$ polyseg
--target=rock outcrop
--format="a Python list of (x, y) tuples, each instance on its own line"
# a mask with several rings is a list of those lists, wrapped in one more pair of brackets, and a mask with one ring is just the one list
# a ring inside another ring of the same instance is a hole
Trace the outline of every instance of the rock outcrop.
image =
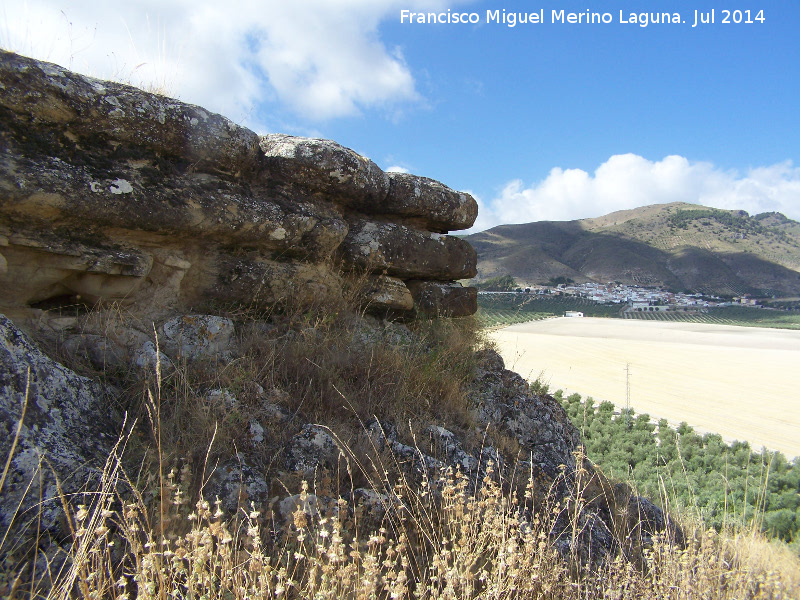
[(493, 350), (479, 351), (477, 371), (470, 394), (476, 419), (480, 424), (489, 425), (516, 440), (520, 447), (520, 457), (526, 473), (531, 472), (545, 491), (561, 474), (564, 467), (573, 472), (576, 467), (575, 453), (581, 442), (579, 433), (560, 404), (550, 396), (534, 394), (525, 380), (518, 374), (505, 368), (503, 358)]
[[(198, 308), (215, 301), (263, 308), (290, 296), (302, 302), (342, 294), (342, 270), (366, 274), (362, 302), (377, 311), (436, 313), (457, 316), (475, 312), (474, 291), (454, 282), (476, 275), (476, 254), (470, 245), (446, 232), (470, 227), (478, 214), (475, 199), (422, 176), (384, 173), (374, 162), (332, 141), (294, 137), (282, 134), (258, 135), (204, 109), (123, 85), (84, 77), (57, 66), (0, 51), (0, 309), (13, 318), (36, 318), (40, 309), (118, 303), (147, 320), (163, 319), (184, 307)], [(448, 291), (433, 301), (421, 281)]]
[(63, 515), (61, 493), (65, 494), (68, 502), (76, 492), (92, 492), (100, 487), (104, 465), (118, 437), (123, 420), (111, 410), (113, 393), (98, 382), (82, 377), (46, 356), (18, 329), (4, 316), (0, 314), (0, 455), (3, 461), (10, 459), (8, 472), (0, 494), (0, 530), (5, 532), (13, 520), (18, 525), (40, 521), (41, 530), (51, 530), (57, 527)]

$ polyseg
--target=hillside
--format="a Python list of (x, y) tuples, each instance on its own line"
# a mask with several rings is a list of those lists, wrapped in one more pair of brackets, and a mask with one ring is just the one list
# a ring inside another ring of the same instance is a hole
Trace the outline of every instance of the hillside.
[(615, 212), (599, 218), (560, 222), (539, 222), (516, 225), (505, 225), (465, 237), (476, 249), (479, 259), (477, 281), (510, 273), (521, 285), (546, 284), (551, 278), (566, 277), (578, 282), (596, 281), (602, 284), (611, 281), (649, 286), (663, 286), (677, 291), (690, 290), (721, 295), (796, 296), (800, 293), (800, 224), (779, 213), (764, 213), (750, 217), (745, 211), (728, 211), (683, 203), (671, 203)]

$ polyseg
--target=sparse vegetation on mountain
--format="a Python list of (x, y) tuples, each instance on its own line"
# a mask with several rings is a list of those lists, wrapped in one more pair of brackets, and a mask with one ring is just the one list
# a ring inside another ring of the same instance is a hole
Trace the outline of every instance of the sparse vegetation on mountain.
[(729, 230), (758, 234), (767, 231), (761, 225), (759, 219), (751, 218), (746, 211), (728, 211), (717, 209), (700, 208), (693, 210), (679, 209), (671, 213), (668, 220), (669, 226), (683, 229), (687, 229), (690, 224), (697, 221), (704, 227), (712, 227), (711, 219)]
[(574, 283), (574, 280), (570, 278), (562, 276), (558, 276), (556, 277), (552, 277), (547, 281), (547, 285), (555, 287), (559, 285), (564, 285)]
[(477, 250), (479, 259), (477, 282), (508, 273), (522, 286), (551, 284), (555, 281), (571, 279), (579, 283), (592, 281), (604, 284), (611, 281), (654, 287), (660, 286), (676, 291), (688, 290), (722, 296), (739, 296), (746, 294), (762, 297), (800, 296), (800, 224), (777, 213), (764, 213), (752, 218), (743, 211), (727, 211), (683, 203), (648, 206), (614, 213), (598, 218), (566, 222), (543, 222), (518, 225), (504, 225), (465, 237)]

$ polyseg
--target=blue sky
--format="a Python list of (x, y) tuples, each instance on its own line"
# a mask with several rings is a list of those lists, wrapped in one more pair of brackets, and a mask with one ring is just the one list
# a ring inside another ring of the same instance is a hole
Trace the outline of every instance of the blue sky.
[[(383, 168), (402, 168), (474, 194), (480, 201), (479, 229), (502, 223), (590, 217), (654, 202), (685, 201), (758, 212), (776, 210), (800, 220), (800, 4), (795, 0), (727, 4), (705, 0), (619, 0), (471, 1), (415, 0), (246, 0), (224, 4), (203, 0), (135, 0), (101, 6), (89, 1), (9, 0), (0, 11), (0, 45), (97, 76), (162, 88), (183, 100), (205, 106), (259, 132), (275, 131), (331, 138), (373, 159)], [(478, 24), (401, 24), (403, 11), (476, 13)], [(510, 26), (487, 22), (487, 11), (544, 12), (545, 23)], [(611, 24), (551, 23), (552, 10), (610, 13)], [(679, 13), (685, 24), (622, 24), (646, 5), (654, 12)], [(763, 10), (764, 22), (723, 24), (724, 8), (747, 10), (753, 19)], [(696, 14), (713, 11), (716, 23), (692, 27)]]

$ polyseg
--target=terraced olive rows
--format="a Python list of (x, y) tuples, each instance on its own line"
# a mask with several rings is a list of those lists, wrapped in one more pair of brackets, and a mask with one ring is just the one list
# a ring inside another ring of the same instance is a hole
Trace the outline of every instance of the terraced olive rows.
[(623, 318), (632, 319), (674, 322), (689, 322), (728, 325), (796, 329), (800, 329), (800, 314), (794, 312), (778, 311), (744, 307), (718, 307), (709, 309), (705, 312), (682, 312), (678, 311), (656, 312), (627, 312), (622, 314)]
[(792, 329), (800, 329), (800, 314), (796, 311), (785, 311), (739, 306), (713, 307), (700, 312), (668, 311), (622, 312), (620, 305), (610, 305), (598, 304), (586, 299), (572, 298), (549, 298), (543, 299), (524, 294), (507, 294), (505, 295), (480, 295), (478, 301), (478, 317), (485, 327), (495, 328), (557, 316), (563, 316), (566, 311), (581, 311), (588, 317), (622, 318), (655, 321), (701, 323), (727, 325)]

